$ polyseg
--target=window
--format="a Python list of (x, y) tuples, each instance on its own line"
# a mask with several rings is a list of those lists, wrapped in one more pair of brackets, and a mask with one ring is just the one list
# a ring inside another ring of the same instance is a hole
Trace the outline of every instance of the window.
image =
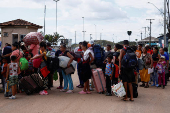
[(20, 41), (22, 41), (26, 35), (20, 35)]
[(4, 37), (8, 37), (8, 33), (6, 32), (4, 32)]

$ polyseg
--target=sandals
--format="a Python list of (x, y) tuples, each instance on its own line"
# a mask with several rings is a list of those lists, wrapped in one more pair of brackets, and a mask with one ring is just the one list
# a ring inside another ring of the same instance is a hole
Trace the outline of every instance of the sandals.
[(134, 102), (134, 100), (129, 99), (129, 101)]
[(145, 88), (149, 88), (149, 85), (145, 86), (143, 87)]
[(129, 100), (125, 98), (121, 99), (124, 101), (128, 101)]

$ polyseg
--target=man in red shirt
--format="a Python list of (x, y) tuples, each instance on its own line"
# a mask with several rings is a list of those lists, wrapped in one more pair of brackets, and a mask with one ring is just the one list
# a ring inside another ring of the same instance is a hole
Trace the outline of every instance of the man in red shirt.
[(153, 52), (153, 51), (149, 45), (145, 46), (147, 47), (147, 53), (151, 54), (152, 56)]

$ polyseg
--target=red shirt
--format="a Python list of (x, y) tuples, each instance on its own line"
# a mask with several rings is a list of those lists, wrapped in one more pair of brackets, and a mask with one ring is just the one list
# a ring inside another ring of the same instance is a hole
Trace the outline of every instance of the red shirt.
[(150, 49), (146, 52), (152, 55), (153, 54), (153, 50), (150, 50)]
[[(78, 64), (81, 60), (81, 58), (77, 58), (77, 59)], [(83, 50), (81, 49), (76, 50), (79, 52)]]

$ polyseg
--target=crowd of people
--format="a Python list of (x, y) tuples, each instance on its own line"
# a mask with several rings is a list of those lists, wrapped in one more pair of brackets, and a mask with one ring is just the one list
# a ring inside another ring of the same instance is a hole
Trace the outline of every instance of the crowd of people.
[[(140, 86), (145, 88), (149, 88), (149, 84), (153, 83), (151, 86), (161, 87), (161, 85), (164, 89), (167, 84), (167, 80), (169, 80), (169, 56), (167, 48), (150, 47), (149, 45), (144, 45), (140, 44), (137, 46), (129, 46), (129, 41), (125, 39), (123, 45), (115, 44), (113, 48), (111, 45), (107, 45), (106, 52), (102, 52), (105, 50), (100, 49), (102, 55), (99, 62), (94, 51), (95, 44), (92, 42), (89, 43), (85, 41), (79, 43), (79, 47), (75, 48), (73, 52), (67, 50), (66, 44), (62, 43), (61, 42), (60, 49), (56, 51), (52, 48), (50, 43), (42, 42), (38, 45), (33, 44), (29, 46), (25, 46), (24, 44), (16, 42), (11, 46), (10, 44), (6, 44), (2, 51), (1, 60), (1, 71), (2, 85), (5, 92), (5, 85), (8, 79), (9, 83), (12, 89), (12, 96), (8, 97), (11, 99), (16, 99), (16, 92), (23, 92), (22, 88), (18, 87), (18, 82), (22, 77), (32, 75), (30, 74), (38, 73), (43, 74), (39, 70), (48, 65), (46, 63), (47, 59), (47, 55), (46, 55), (48, 51), (55, 51), (55, 57), (64, 56), (69, 57), (70, 59), (67, 65), (67, 69), (70, 67), (73, 60), (77, 60), (77, 72), (79, 79), (79, 84), (75, 87), (84, 89), (78, 93), (81, 94), (90, 94), (93, 89), (93, 82), (92, 75), (93, 77), (92, 69), (102, 68), (104, 74), (106, 79), (106, 96), (112, 96), (112, 91), (111, 86), (121, 81), (123, 82), (126, 92), (130, 91), (130, 101), (134, 101), (133, 96), (133, 90), (132, 83), (138, 84), (141, 80), (142, 84)], [(71, 74), (66, 75), (61, 67), (56, 70), (59, 74), (59, 80), (60, 84), (57, 88), (62, 92), (73, 93), (73, 82)], [(43, 90), (38, 93), (41, 95), (48, 95), (48, 91), (53, 85), (53, 76), (54, 72), (50, 72), (47, 77), (42, 77), (44, 85)], [(22, 71), (19, 66), (20, 60), (23, 57), (28, 60), (29, 68), (26, 70)], [(41, 63), (39, 68), (35, 68), (33, 65), (33, 61), (36, 59), (41, 59)], [(128, 101), (128, 94), (127, 92), (123, 99), (124, 101)], [(62, 84), (64, 79), (64, 85)]]

